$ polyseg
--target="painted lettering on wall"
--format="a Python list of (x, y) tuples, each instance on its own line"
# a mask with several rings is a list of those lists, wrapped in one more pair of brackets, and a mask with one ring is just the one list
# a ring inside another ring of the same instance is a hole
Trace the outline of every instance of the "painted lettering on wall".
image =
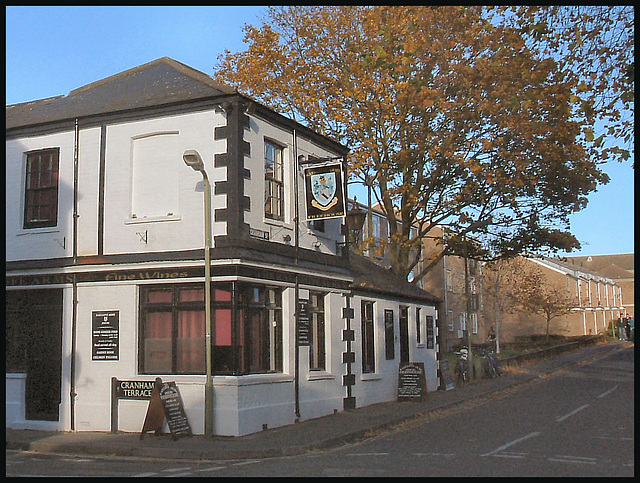
[(164, 272), (155, 270), (157, 271), (142, 271), (131, 273), (122, 273), (116, 272), (108, 273), (105, 278), (106, 281), (125, 281), (134, 280), (157, 279), (166, 279), (185, 278), (189, 276), (188, 272), (184, 271)]

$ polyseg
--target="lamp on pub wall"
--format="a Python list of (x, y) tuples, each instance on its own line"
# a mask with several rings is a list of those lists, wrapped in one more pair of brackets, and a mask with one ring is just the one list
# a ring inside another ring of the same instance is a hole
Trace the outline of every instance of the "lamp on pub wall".
[(360, 235), (367, 213), (359, 208), (356, 196), (354, 198), (352, 208), (348, 211), (347, 216), (347, 224), (349, 233), (353, 233), (355, 244), (357, 247), (360, 243)]
[(194, 150), (186, 150), (183, 154), (183, 160), (187, 166), (201, 173), (204, 181), (204, 210), (205, 260), (205, 347), (206, 369), (205, 398), (205, 434), (208, 438), (213, 436), (213, 392), (211, 352), (211, 286), (210, 263), (211, 233), (211, 191), (210, 182), (206, 173), (204, 163), (198, 151)]

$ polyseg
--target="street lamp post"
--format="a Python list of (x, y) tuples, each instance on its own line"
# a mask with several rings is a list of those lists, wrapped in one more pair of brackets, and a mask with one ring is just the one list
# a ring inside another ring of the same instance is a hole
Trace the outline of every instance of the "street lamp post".
[(206, 369), (205, 398), (205, 434), (208, 438), (213, 436), (213, 405), (214, 399), (213, 394), (211, 340), (211, 285), (210, 262), (211, 234), (211, 195), (210, 182), (206, 173), (204, 163), (198, 151), (194, 150), (186, 150), (183, 154), (183, 159), (186, 165), (201, 173), (204, 181), (204, 205), (205, 255), (205, 347)]
[(357, 198), (354, 197), (353, 205), (351, 209), (347, 212), (347, 223), (349, 231), (354, 233), (354, 243), (356, 246), (360, 246), (360, 233), (362, 229), (364, 222), (367, 213), (361, 210), (358, 205)]

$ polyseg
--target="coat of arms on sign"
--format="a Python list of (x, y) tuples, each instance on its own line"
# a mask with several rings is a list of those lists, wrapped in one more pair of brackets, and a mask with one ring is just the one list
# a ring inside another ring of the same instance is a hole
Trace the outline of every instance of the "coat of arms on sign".
[(325, 211), (330, 209), (338, 203), (338, 199), (336, 196), (336, 178), (334, 172), (324, 172), (326, 173), (315, 174), (311, 175), (311, 189), (313, 197), (311, 204), (316, 208)]

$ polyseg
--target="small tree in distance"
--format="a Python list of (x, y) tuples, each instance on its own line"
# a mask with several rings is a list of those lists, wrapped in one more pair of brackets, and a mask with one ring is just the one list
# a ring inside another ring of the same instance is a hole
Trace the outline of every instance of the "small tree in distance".
[(572, 308), (576, 306), (576, 300), (571, 295), (566, 286), (550, 283), (539, 269), (535, 268), (530, 268), (522, 274), (520, 283), (515, 288), (515, 296), (524, 310), (530, 313), (544, 315), (546, 324), (546, 340), (549, 340), (551, 321), (570, 312)]

